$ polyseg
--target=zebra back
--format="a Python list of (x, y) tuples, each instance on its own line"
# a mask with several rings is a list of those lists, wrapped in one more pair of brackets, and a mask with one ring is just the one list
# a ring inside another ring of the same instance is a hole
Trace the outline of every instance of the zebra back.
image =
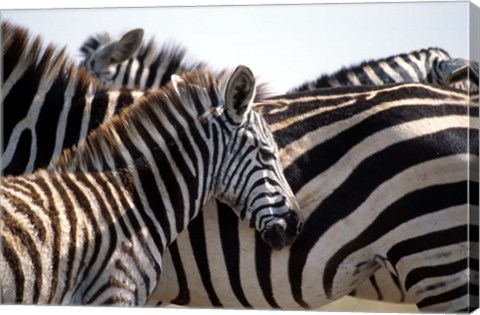
[[(478, 82), (474, 80), (470, 80), (466, 77), (465, 73), (470, 67), (478, 73), (478, 63), (473, 62), (463, 59), (454, 59), (444, 50), (440, 48), (428, 48), (391, 56), (384, 58), (365, 61), (357, 65), (345, 67), (338, 71), (331, 74), (325, 74), (314, 80), (304, 83), (298, 87), (291, 90), (291, 93), (329, 87), (373, 85), (378, 85), (408, 82), (416, 82), (434, 84), (445, 86), (450, 86), (468, 91), (472, 87), (474, 91), (478, 91)], [(459, 70), (463, 70), (460, 76), (454, 74)]]

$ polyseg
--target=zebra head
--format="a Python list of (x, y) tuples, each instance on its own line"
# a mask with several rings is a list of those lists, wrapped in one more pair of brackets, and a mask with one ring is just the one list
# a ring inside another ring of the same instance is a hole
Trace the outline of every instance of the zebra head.
[(135, 29), (126, 33), (118, 40), (112, 40), (110, 36), (107, 33), (99, 34), (95, 37), (89, 37), (80, 49), (84, 56), (84, 58), (81, 62), (81, 64), (94, 75), (98, 77), (101, 81), (108, 84), (113, 81), (113, 76), (116, 71), (115, 69), (116, 65), (121, 63), (132, 57), (141, 45), (144, 33), (143, 29)]
[(252, 104), (256, 90), (254, 77), (250, 69), (244, 66), (239, 66), (230, 77), (226, 85), (224, 96), (224, 104), (222, 113), (217, 113), (220, 124), (230, 135), (227, 139), (215, 187), (214, 196), (231, 207), (241, 219), (261, 233), (262, 240), (272, 248), (279, 250), (291, 244), (303, 229), (303, 217), (299, 211), (298, 204), (282, 172), (277, 146), (267, 124), (260, 115), (252, 109)]

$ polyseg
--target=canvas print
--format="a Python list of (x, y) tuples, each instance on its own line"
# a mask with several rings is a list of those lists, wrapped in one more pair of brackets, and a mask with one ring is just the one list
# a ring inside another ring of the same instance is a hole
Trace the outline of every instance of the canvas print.
[(322, 4), (19, 10), (1, 10), (2, 94), (2, 131), (0, 239), (0, 296), (2, 305), (95, 305), (168, 308), (176, 307), (236, 309), (453, 313), (474, 311), (478, 306), (479, 98), (480, 8), (469, 2)]

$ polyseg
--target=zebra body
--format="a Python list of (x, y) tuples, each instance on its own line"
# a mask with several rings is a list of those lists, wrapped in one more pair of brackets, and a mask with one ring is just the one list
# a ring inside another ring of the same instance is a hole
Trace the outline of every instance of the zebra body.
[[(407, 296), (397, 296), (392, 292), (392, 298), (414, 301), (421, 311), (455, 311), (478, 305), (478, 269), (474, 263), (478, 258), (473, 250), (478, 244), (478, 220), (469, 222), (469, 207), (478, 208), (478, 105), (469, 108), (469, 99), (465, 93), (418, 84), (405, 84), (389, 86), (329, 89), (275, 98), (258, 105), (272, 129), (279, 146), (286, 177), (292, 187), (306, 219), (304, 232), (288, 251), (272, 252), (260, 242), (258, 236), (247, 230), (226, 210), (226, 205), (210, 203), (202, 213), (168, 249), (165, 260), (165, 271), (149, 304), (171, 303), (202, 307), (209, 306), (294, 309), (316, 308), (356, 290), (362, 293), (362, 284), (381, 267), (395, 275)], [(466, 196), (468, 185), (472, 195)], [(467, 231), (469, 227), (472, 232), (470, 240)]]
[[(190, 62), (186, 61), (186, 50), (178, 45), (172, 43), (166, 45), (160, 49), (153, 39), (145, 44), (141, 43), (143, 36), (143, 31), (137, 29), (127, 33), (117, 40), (113, 39), (108, 33), (102, 33), (89, 37), (80, 48), (83, 55), (83, 59), (80, 64), (86, 68), (89, 72), (98, 77), (106, 86), (121, 85), (125, 87), (144, 90), (154, 88), (165, 85), (173, 74), (178, 74), (200, 68), (203, 68), (207, 65), (199, 62)], [(123, 57), (120, 58), (110, 58), (117, 53)]]
[(276, 145), (266, 124), (258, 114), (250, 109), (255, 91), (255, 82), (250, 69), (240, 66), (230, 75), (225, 74), (217, 83), (212, 73), (199, 72), (186, 75), (164, 89), (154, 92), (96, 130), (78, 148), (65, 152), (49, 172), (42, 170), (29, 175), (2, 178), (2, 235), (1, 272), (2, 298), (5, 303), (94, 304), (143, 305), (151, 293), (160, 274), (163, 251), (198, 213), (207, 200), (213, 197), (228, 203), (243, 221), (261, 232), (261, 237), (271, 248), (280, 249), (291, 244), (301, 230), (302, 218), (298, 210), (292, 210), (296, 203), (280, 169)]
[[(413, 51), (409, 53), (395, 55), (380, 59), (366, 61), (356, 65), (342, 69), (332, 74), (326, 74), (321, 76), (315, 80), (304, 83), (298, 87), (289, 91), (292, 93), (330, 87), (382, 85), (386, 84), (416, 82), (446, 86), (452, 86), (460, 89), (478, 91), (478, 63), (458, 58), (451, 58), (447, 52), (439, 48), (430, 48)], [(476, 80), (472, 78), (467, 77), (467, 72), (469, 67), (473, 70), (472, 75), (476, 75)]]
[(104, 87), (84, 69), (79, 69), (65, 57), (64, 50), (59, 51), (50, 44), (41, 54), (42, 41), (39, 37), (31, 38), (25, 29), (2, 23), (3, 69), (2, 101), (4, 120), (3, 129), (2, 172), (6, 175), (18, 175), (31, 172), (36, 169), (43, 168), (60, 156), (64, 149), (79, 145), (89, 132), (110, 119), (145, 94), (144, 91), (119, 88), (108, 90)]

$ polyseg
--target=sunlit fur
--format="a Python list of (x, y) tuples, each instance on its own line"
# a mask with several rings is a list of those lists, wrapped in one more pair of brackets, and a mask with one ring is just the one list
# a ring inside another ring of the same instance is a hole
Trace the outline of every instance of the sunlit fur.
[[(304, 232), (288, 251), (272, 252), (261, 243), (259, 238), (248, 230), (220, 204), (208, 203), (201, 216), (190, 224), (188, 233), (182, 233), (165, 254), (165, 271), (150, 304), (173, 303), (201, 307), (219, 306), (241, 308), (269, 309), (273, 308), (292, 309), (317, 308), (355, 290), (366, 295), (376, 287), (362, 287), (362, 283), (381, 267), (393, 273), (408, 295), (403, 292), (385, 292), (385, 299), (411, 300), (424, 311), (449, 312), (475, 306), (478, 272), (474, 266), (468, 269), (467, 260), (473, 265), (477, 261), (478, 232), (478, 192), (478, 98), (469, 105), (469, 96), (459, 91), (418, 84), (406, 84), (377, 87), (358, 87), (327, 89), (277, 97), (257, 105), (269, 124), (278, 143), (285, 174), (307, 219)], [(469, 284), (471, 295), (471, 301), (466, 291)], [(378, 290), (382, 290), (383, 283), (378, 283)], [(467, 186), (471, 194), (467, 199)], [(468, 240), (468, 227), (472, 233)]]
[(428, 48), (391, 56), (386, 58), (377, 59), (365, 61), (357, 65), (353, 65), (349, 67), (345, 67), (338, 71), (331, 74), (325, 74), (314, 80), (302, 84), (298, 87), (291, 90), (291, 93), (322, 88), (348, 86), (365, 86), (398, 83), (418, 82), (446, 86), (451, 86), (465, 91), (470, 89), (472, 93), (478, 93), (478, 82), (471, 81), (467, 78), (458, 82), (450, 82), (450, 78), (453, 72), (463, 67), (474, 66), (478, 74), (478, 63), (472, 62), (471, 64), (468, 60), (457, 58), (451, 58), (447, 52), (440, 48)]

